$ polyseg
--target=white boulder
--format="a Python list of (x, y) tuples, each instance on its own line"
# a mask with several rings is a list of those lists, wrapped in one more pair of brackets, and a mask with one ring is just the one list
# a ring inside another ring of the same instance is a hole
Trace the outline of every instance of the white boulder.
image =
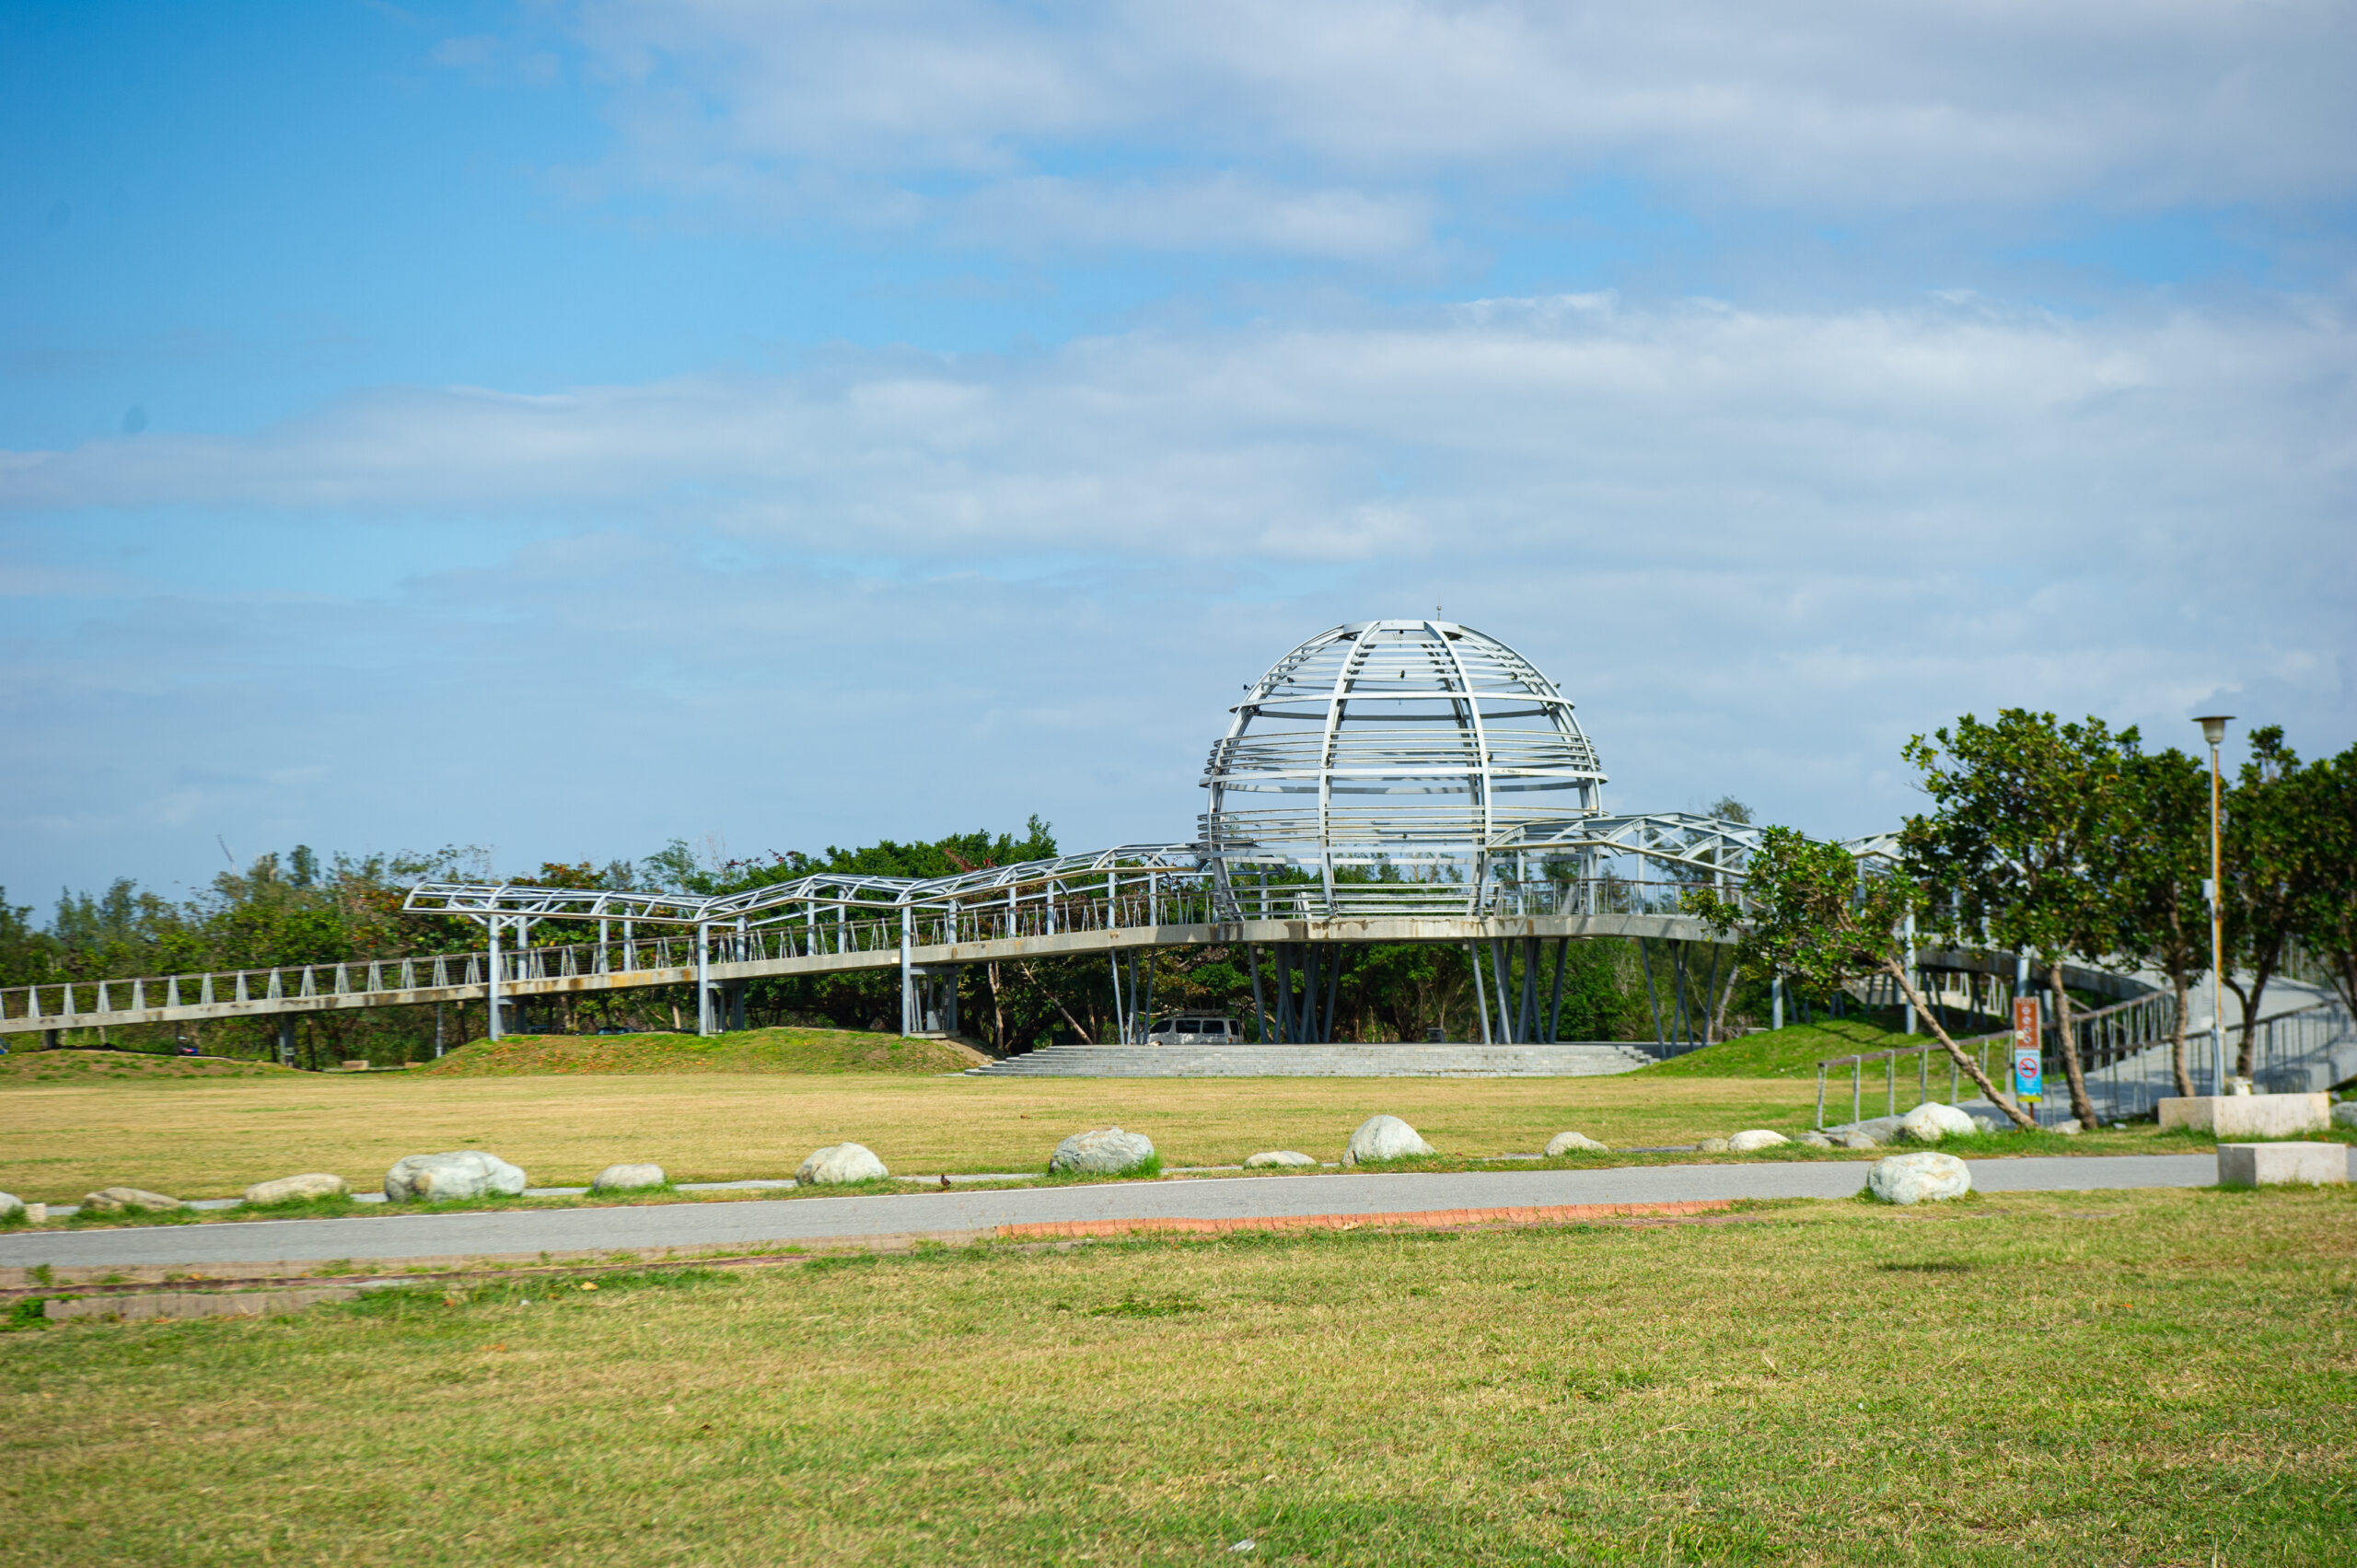
[(1926, 1201), (1943, 1201), (1962, 1196), (1971, 1190), (1969, 1168), (1955, 1156), (1928, 1150), (1889, 1156), (1876, 1162), (1868, 1172), (1867, 1188), (1875, 1198), (1893, 1204), (1909, 1205)]
[(350, 1194), (350, 1184), (340, 1176), (322, 1173), (309, 1173), (259, 1182), (245, 1188), (242, 1196), (245, 1203), (259, 1205)]
[(852, 1183), (884, 1179), (889, 1174), (884, 1163), (872, 1151), (857, 1143), (846, 1143), (822, 1147), (807, 1156), (796, 1170), (796, 1181), (804, 1186)]
[(1250, 1169), (1278, 1167), (1313, 1167), (1318, 1162), (1305, 1154), (1289, 1150), (1257, 1152), (1243, 1162), (1245, 1168)]
[(1148, 1137), (1116, 1128), (1095, 1130), (1067, 1137), (1057, 1145), (1049, 1164), (1050, 1173), (1117, 1175), (1138, 1169), (1155, 1159), (1155, 1150)]
[(0, 1219), (22, 1217), (26, 1210), (25, 1202), (14, 1194), (0, 1191)]
[(84, 1213), (118, 1213), (129, 1210), (172, 1211), (184, 1206), (177, 1198), (131, 1187), (116, 1186), (87, 1193), (82, 1201), (81, 1208)]
[(1968, 1114), (1954, 1107), (1937, 1102), (1927, 1102), (1916, 1107), (1899, 1120), (1898, 1135), (1905, 1141), (1922, 1144), (1935, 1144), (1949, 1136), (1973, 1134), (1981, 1130)]
[(1785, 1144), (1791, 1141), (1783, 1135), (1770, 1130), (1757, 1129), (1738, 1132), (1725, 1140), (1728, 1152), (1747, 1153)]
[(1837, 1133), (1834, 1140), (1840, 1148), (1855, 1151), (1871, 1150), (1881, 1146), (1880, 1142), (1870, 1132), (1856, 1129), (1851, 1129)]
[(1813, 1129), (1804, 1132), (1796, 1141), (1802, 1145), (1816, 1148), (1831, 1148), (1837, 1145), (1824, 1132)]
[(1368, 1118), (1352, 1133), (1341, 1162), (1346, 1167), (1431, 1155), (1436, 1152), (1412, 1127), (1401, 1120), (1385, 1113)]
[(1551, 1157), (1573, 1152), (1608, 1152), (1608, 1145), (1575, 1131), (1566, 1131), (1556, 1135), (1546, 1146), (1545, 1155)]
[(592, 1192), (628, 1191), (660, 1187), (665, 1184), (666, 1177), (661, 1166), (650, 1163), (618, 1163), (604, 1168), (591, 1182)]
[(383, 1186), (389, 1202), (462, 1200), (493, 1195), (518, 1195), (524, 1191), (528, 1181), (524, 1170), (485, 1151), (467, 1150), (406, 1156), (389, 1168)]

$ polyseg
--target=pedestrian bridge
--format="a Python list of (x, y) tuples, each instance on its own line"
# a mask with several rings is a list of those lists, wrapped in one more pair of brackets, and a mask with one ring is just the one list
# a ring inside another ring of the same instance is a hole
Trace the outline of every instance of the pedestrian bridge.
[[(1565, 695), (1515, 650), (1471, 628), (1434, 620), (1351, 622), (1309, 638), (1248, 687), (1203, 768), (1208, 805), (1190, 842), (1137, 844), (925, 880), (823, 873), (712, 895), (428, 881), (409, 891), (406, 910), (472, 920), (485, 932), (480, 950), (361, 962), (52, 984), (0, 991), (0, 1034), (275, 1015), (288, 1053), (294, 1017), (344, 1008), (484, 1001), (494, 1038), (518, 1001), (653, 986), (691, 986), (700, 1033), (743, 1020), (746, 985), (761, 978), (897, 970), (903, 1033), (957, 1032), (957, 972), (977, 962), (1103, 955), (1109, 964), (1120, 1040), (1139, 1040), (1152, 1012), (1155, 951), (1240, 945), (1252, 978), (1258, 1040), (1295, 1044), (1330, 1040), (1342, 974), (1370, 944), (1447, 943), (1469, 953), (1484, 1044), (1553, 1042), (1570, 941), (1602, 936), (1639, 940), (1659, 1039), (1689, 1039), (1714, 998), (1724, 951), (1689, 908), (1705, 887), (1735, 898), (1762, 831), (1747, 822), (1689, 813), (1607, 814), (1601, 762)], [(1862, 859), (1889, 859), (1896, 846), (1887, 833), (1848, 843)]]
[[(1200, 844), (1135, 845), (924, 880), (824, 873), (719, 896), (428, 881), (409, 892), (406, 910), (464, 916), (485, 929), (482, 948), (399, 958), (47, 984), (0, 990), (0, 1035), (324, 1012), (356, 1007), (520, 1000), (659, 986), (693, 987), (702, 1033), (741, 1022), (745, 982), (763, 978), (885, 970), (900, 973), (905, 1032), (955, 1032), (955, 970), (970, 963), (1101, 955), (1111, 964), (1128, 1039), (1152, 1011), (1150, 967), (1140, 974), (1138, 956), (1161, 949), (1241, 945), (1264, 984), (1259, 1006), (1271, 1040), (1322, 1040), (1350, 950), (1384, 943), (1446, 943), (1480, 955), (1486, 1038), (1504, 1043), (1552, 1040), (1558, 999), (1547, 976), (1549, 948), (1559, 982), (1563, 943), (1615, 936), (1680, 947), (1713, 938), (1680, 901), (1697, 888), (1737, 881), (1759, 829), (1689, 813), (1595, 818), (1534, 844), (1527, 834), (1499, 847), (1498, 872), (1473, 889), (1448, 889), (1458, 912), (1401, 899), (1396, 912), (1331, 913), (1316, 881), (1229, 873)], [(1887, 838), (1851, 844), (1867, 857), (1890, 854)], [(1600, 866), (1603, 876), (1564, 876), (1567, 867)], [(1517, 975), (1510, 944), (1525, 955)]]

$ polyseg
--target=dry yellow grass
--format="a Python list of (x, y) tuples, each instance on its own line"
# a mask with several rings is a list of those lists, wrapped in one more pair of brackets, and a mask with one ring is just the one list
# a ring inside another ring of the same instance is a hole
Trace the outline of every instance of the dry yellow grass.
[(1518, 1079), (1004, 1080), (845, 1074), (442, 1078), (389, 1074), (15, 1086), (0, 1091), (0, 1188), (32, 1201), (69, 1202), (99, 1186), (126, 1182), (185, 1198), (233, 1195), (252, 1181), (299, 1171), (331, 1170), (366, 1186), (404, 1154), (482, 1146), (524, 1167), (536, 1185), (577, 1185), (618, 1159), (654, 1159), (679, 1182), (787, 1176), (812, 1148), (849, 1138), (870, 1145), (898, 1172), (1032, 1171), (1042, 1167), (1057, 1140), (1076, 1130), (1117, 1124), (1149, 1135), (1169, 1167), (1231, 1164), (1260, 1149), (1288, 1147), (1333, 1159), (1358, 1121), (1377, 1111), (1404, 1116), (1446, 1156), (1537, 1152), (1554, 1132), (1573, 1127), (1615, 1145), (1678, 1143), (1754, 1125), (1797, 1132), (1812, 1120), (1814, 1086), (1761, 1079), (1661, 1081), (1639, 1077)]
[(2349, 1305), (2357, 1272), (2357, 1202), (2348, 1191), (2178, 1191), (1987, 1197), (1926, 1214), (1846, 1203), (1788, 1205), (1713, 1225), (1254, 1237), (1019, 1253), (999, 1248), (727, 1275), (686, 1271), (407, 1291), (275, 1320), (65, 1325), (0, 1336), (0, 1563), (746, 1564), (1453, 1565), (1773, 1563), (1979, 1568), (2029, 1563), (2294, 1565), (2349, 1562), (2357, 1516), (2357, 1394)]

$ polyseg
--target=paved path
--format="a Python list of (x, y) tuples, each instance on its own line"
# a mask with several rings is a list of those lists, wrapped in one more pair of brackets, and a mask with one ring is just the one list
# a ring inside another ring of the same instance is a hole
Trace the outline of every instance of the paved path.
[[(803, 1199), (252, 1222), (0, 1235), (0, 1266), (145, 1267), (436, 1258), (676, 1248), (708, 1249), (820, 1242), (877, 1236), (982, 1232), (1002, 1225), (1125, 1219), (1205, 1219), (1758, 1198), (1845, 1198), (1862, 1189), (1870, 1162), (1643, 1167), (1593, 1171), (1538, 1170), (1426, 1174), (1335, 1174)], [(2018, 1158), (1971, 1162), (1976, 1189), (1991, 1191), (2206, 1186), (2218, 1179), (2213, 1155)]]

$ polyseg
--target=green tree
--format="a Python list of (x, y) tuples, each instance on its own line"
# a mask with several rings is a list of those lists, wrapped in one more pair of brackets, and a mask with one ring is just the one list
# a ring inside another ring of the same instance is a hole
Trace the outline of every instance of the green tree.
[(2136, 752), (2138, 735), (2132, 727), (2114, 736), (2100, 718), (2060, 725), (2053, 714), (2007, 708), (1988, 725), (1967, 714), (1950, 729), (1911, 738), (1902, 754), (1923, 772), (1923, 786), (1935, 803), (1931, 814), (1908, 818), (1899, 839), (1910, 870), (1929, 888), (1935, 928), (1958, 947), (1990, 946), (2032, 956), (2047, 973), (2072, 1109), (2084, 1126), (2096, 1124), (2078, 1051), (2073, 1005), (2064, 981), (2064, 962), (2073, 957), (2102, 962), (2117, 946), (2116, 910), (2105, 883), (2106, 869), (2119, 864), (2114, 842), (2124, 830), (2128, 804), (2127, 762)]
[(47, 934), (36, 928), (30, 921), (32, 907), (9, 904), (4, 888), (0, 888), (0, 985), (15, 986), (42, 983), (54, 978), (56, 968), (54, 944)]
[(2156, 754), (2134, 754), (2126, 759), (2124, 830), (2110, 840), (2111, 862), (2099, 868), (2099, 880), (2109, 889), (2117, 955), (2123, 962), (2161, 970), (2170, 980), (2176, 1005), (2171, 1043), (2172, 1074), (2179, 1096), (2194, 1094), (2187, 1062), (2188, 1003), (2192, 978), (2210, 968), (2209, 913), (2201, 889), (2208, 877), (2209, 784), (2203, 762), (2171, 748)]
[(2357, 1012), (2357, 745), (2328, 761), (2311, 765), (2305, 815), (2310, 840), (2312, 870), (2296, 913), (2297, 935), (2306, 951), (2324, 967), (2331, 987), (2351, 1012)]
[(1853, 855), (1838, 844), (1815, 842), (1790, 828), (1769, 827), (1749, 863), (1736, 898), (1705, 888), (1687, 894), (1685, 902), (1723, 935), (1736, 935), (1738, 960), (1758, 972), (1782, 973), (1829, 992), (1872, 973), (1893, 979), (1960, 1070), (2018, 1126), (2028, 1129), (2035, 1123), (1949, 1036), (1908, 970), (1905, 923), (1923, 907), (1923, 894), (1904, 871), (1863, 877)]
[(2281, 972), (2318, 886), (2317, 777), (2284, 742), (2281, 726), (2255, 728), (2250, 737), (2250, 752), (2224, 802), (2223, 861), (2225, 983), (2235, 994), (2243, 1011), (2235, 1074), (2247, 1078), (2253, 1073), (2257, 1028), (2267, 985)]

